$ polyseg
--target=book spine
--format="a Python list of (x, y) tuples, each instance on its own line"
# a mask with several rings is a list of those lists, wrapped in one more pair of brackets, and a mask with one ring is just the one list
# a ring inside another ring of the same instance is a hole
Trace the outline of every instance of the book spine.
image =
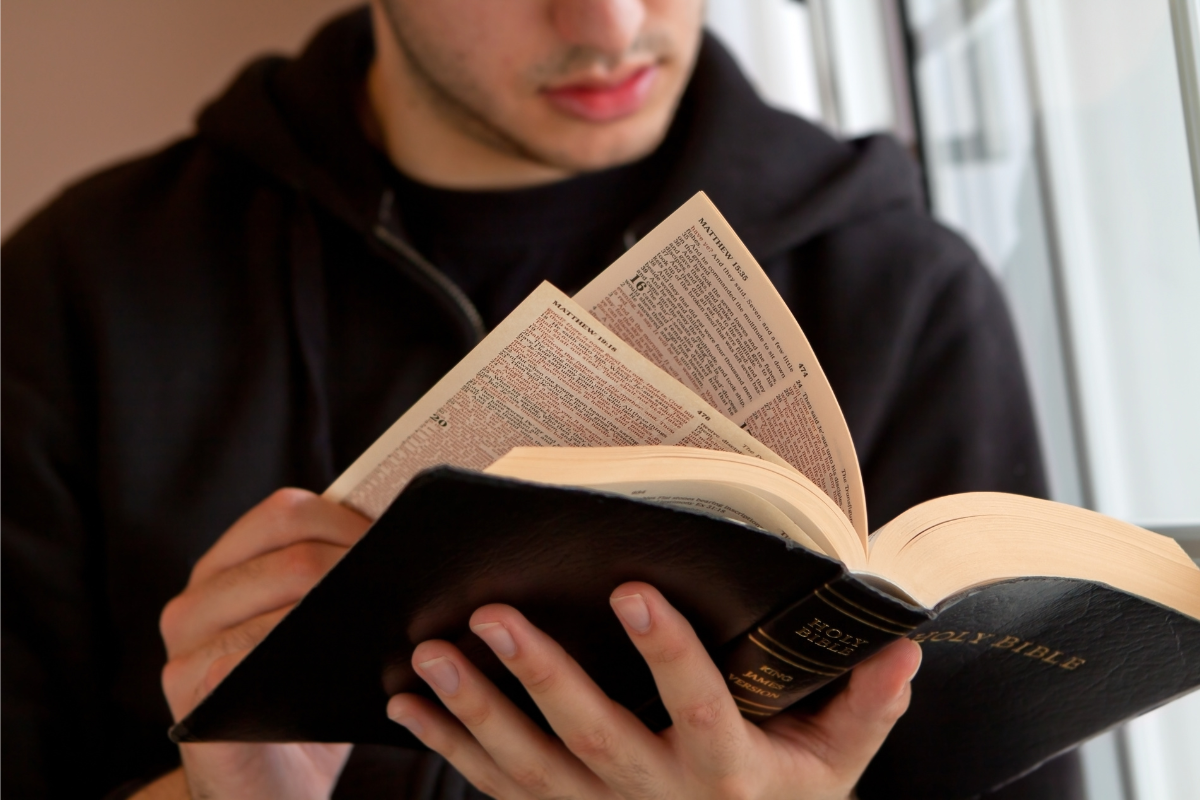
[(929, 615), (905, 606), (843, 574), (822, 586), (800, 601), (758, 624), (727, 651), (722, 663), (727, 685), (744, 717), (756, 721), (765, 720), (842, 675), (890, 643), (908, 634)]

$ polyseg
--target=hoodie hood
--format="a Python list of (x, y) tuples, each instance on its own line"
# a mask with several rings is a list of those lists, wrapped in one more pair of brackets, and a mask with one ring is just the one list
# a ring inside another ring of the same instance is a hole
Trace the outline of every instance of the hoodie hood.
[(891, 136), (879, 135), (842, 142), (815, 124), (764, 104), (726, 49), (706, 31), (697, 64), (676, 123), (687, 125), (682, 153), (659, 198), (635, 231), (641, 237), (696, 192), (705, 190), (758, 260), (764, 262), (836, 228), (899, 205), (924, 210), (924, 201), (918, 171), (912, 159)]
[[(381, 153), (369, 143), (358, 121), (365, 76), (375, 53), (371, 19), (366, 7), (339, 16), (320, 30), (298, 58), (266, 57), (251, 63), (224, 94), (200, 112), (199, 138), (291, 190), (294, 212), (288, 215), (290, 293), (295, 332), (306, 377), (311, 450), (319, 455), (322, 477), (333, 479), (333, 450), (329, 426), (327, 300), (317, 213), (321, 209), (359, 233), (370, 249), (425, 290), (455, 327), (464, 353), (487, 333), (482, 317), (464, 291), (411, 245), (398, 213)], [(858, 231), (854, 226), (866, 218), (905, 206), (921, 214), (921, 195), (914, 165), (893, 139), (882, 135), (843, 143), (815, 125), (764, 104), (723, 47), (706, 32), (695, 69), (665, 142), (674, 157), (658, 192), (624, 233), (624, 245), (630, 246), (698, 191), (706, 191), (765, 269), (776, 259), (842, 227)]]
[[(658, 196), (632, 226), (627, 240), (638, 239), (697, 191), (706, 191), (759, 260), (765, 261), (837, 227), (899, 204), (922, 208), (923, 200), (915, 164), (893, 139), (881, 135), (844, 143), (813, 124), (763, 104), (722, 44), (706, 32), (693, 75), (680, 106), (672, 134), (680, 143), (679, 154)], [(368, 9), (361, 8), (340, 16), (321, 29), (298, 58), (266, 57), (249, 64), (224, 95), (203, 109), (197, 122), (200, 136), (217, 147), (237, 155), (365, 234), (375, 230), (387, 208), (387, 188), (377, 153), (359, 127), (357, 109), (365, 74), (375, 52)]]
[[(76, 183), (3, 244), (6, 501), (4, 601), (17, 611), (13, 642), (28, 657), (5, 661), (5, 718), (27, 733), (29, 757), (4, 764), (19, 796), (97, 797), (178, 766), (178, 750), (162, 734), (173, 720), (159, 685), (164, 655), (158, 623), (162, 609), (223, 530), (281, 485), (320, 491), (458, 363), (483, 330), (450, 282), (406, 242), (391, 193), (395, 177), (359, 128), (356, 108), (373, 49), (369, 16), (361, 9), (332, 21), (295, 60), (275, 57), (253, 62), (199, 118), (199, 134)], [(707, 36), (653, 184), (605, 234), (613, 248), (646, 231), (697, 190), (708, 191), (761, 262), (799, 321), (832, 384), (853, 435), (873, 520), (880, 522), (935, 496), (975, 490), (1044, 494), (1035, 427), (1012, 331), (997, 286), (964, 242), (925, 215), (913, 165), (887, 137), (841, 143), (817, 127), (762, 104), (719, 43)], [(356, 746), (339, 780), (337, 796), (392, 797), (401, 785), (422, 800), (465, 800), (467, 781), (435, 757)], [(893, 787), (912, 753), (889, 743), (866, 778), (874, 786)], [(105, 731), (87, 749), (64, 746), (64, 733), (81, 729)], [(889, 742), (918, 741), (902, 720)]]
[(361, 230), (368, 231), (375, 221), (385, 184), (378, 167), (377, 152), (369, 145), (358, 123), (357, 105), (374, 49), (369, 12), (364, 7), (338, 17), (319, 30), (299, 57), (265, 56), (247, 65), (224, 94), (201, 110), (197, 122), (198, 136), (220, 149), (239, 157)]

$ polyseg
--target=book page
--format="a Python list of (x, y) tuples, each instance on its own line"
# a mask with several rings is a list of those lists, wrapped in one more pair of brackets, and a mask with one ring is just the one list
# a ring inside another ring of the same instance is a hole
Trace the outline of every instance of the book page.
[(763, 509), (765, 503), (782, 514), (794, 528), (816, 543), (816, 549), (839, 560), (852, 570), (867, 566), (867, 549), (839, 507), (817, 485), (790, 466), (733, 452), (673, 446), (597, 447), (514, 448), (484, 471), (489, 474), (554, 485), (602, 488), (619, 485), (655, 495), (690, 496), (697, 500), (714, 501), (742, 512), (742, 521), (757, 520), (757, 526), (772, 532), (785, 531), (772, 521), (780, 518)]
[(767, 276), (703, 191), (695, 195), (573, 298), (620, 337), (814, 482), (841, 508), (866, 545), (867, 526), (864, 491), (854, 446), (836, 398), (804, 334)]
[(783, 512), (767, 499), (737, 486), (713, 481), (692, 481), (653, 480), (610, 483), (582, 484), (586, 488), (618, 494), (647, 502), (705, 513), (742, 523), (789, 539), (815, 551), (836, 557), (836, 551), (826, 544), (819, 544)]
[(425, 468), (442, 464), (482, 470), (516, 446), (596, 446), (677, 445), (740, 452), (786, 466), (786, 462), (630, 347), (559, 290), (545, 282), (446, 375), (340, 476), (323, 496), (377, 520), (412, 477)]

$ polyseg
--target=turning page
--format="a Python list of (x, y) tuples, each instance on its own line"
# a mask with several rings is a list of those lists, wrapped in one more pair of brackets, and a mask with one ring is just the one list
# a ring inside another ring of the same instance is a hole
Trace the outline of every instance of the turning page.
[(865, 545), (867, 529), (864, 490), (852, 440), (833, 392), (801, 328), (763, 270), (706, 195), (700, 191), (577, 294), (574, 299), (620, 337), (822, 488), (849, 519)]
[(334, 482), (323, 496), (352, 508), (372, 520), (378, 519), (412, 477), (425, 468), (441, 464), (482, 470), (517, 446), (575, 446), (678, 445), (746, 453), (786, 467), (786, 462), (645, 358), (555, 287), (544, 282), (465, 358), (416, 403)]

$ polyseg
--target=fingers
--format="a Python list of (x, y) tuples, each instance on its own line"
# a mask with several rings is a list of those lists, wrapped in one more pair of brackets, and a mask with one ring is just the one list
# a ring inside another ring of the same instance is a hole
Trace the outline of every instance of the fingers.
[(920, 666), (922, 654), (920, 646), (907, 639), (901, 639), (862, 664), (854, 670), (848, 687), (817, 716), (818, 722), (826, 727), (832, 737), (847, 744), (845, 751), (853, 758), (866, 763), (876, 752), (895, 723), (907, 709), (911, 693), (911, 681)]
[(160, 628), (170, 661), (163, 670), (163, 686), (176, 716), (189, 711), (225, 674), (277, 624), (278, 620), (322, 578), (370, 525), (369, 521), (346, 508), (299, 489), (281, 489), (242, 516), (196, 564), (186, 589), (166, 605), (160, 618)]
[(659, 737), (649, 731), (632, 713), (612, 702), (561, 647), (508, 605), (482, 607), (472, 616), (471, 626), (526, 689), (559, 738), (545, 734), (447, 642), (425, 642), (414, 651), (414, 667), (441, 699), (449, 713), (410, 694), (392, 698), (388, 714), (441, 754), (484, 792), (502, 798), (691, 796), (728, 789), (736, 795), (783, 794), (805, 785), (821, 796), (846, 796), (908, 704), (910, 681), (920, 663), (920, 648), (908, 640), (899, 641), (856, 668), (846, 689), (816, 716), (781, 714), (759, 729), (742, 719), (719, 673), (688, 623), (649, 585), (631, 582), (612, 593), (613, 608), (650, 667), (675, 725)]
[(223, 632), (196, 649), (171, 657), (162, 671), (162, 682), (164, 693), (176, 721), (187, 715), (279, 622), (292, 608), (288, 606), (253, 618)]
[(202, 582), (216, 574), (267, 552), (302, 541), (320, 541), (344, 547), (353, 545), (371, 525), (370, 521), (345, 507), (302, 489), (286, 488), (279, 490), (251, 509), (232, 525), (197, 563), (193, 570), (191, 583)]
[(606, 784), (624, 795), (641, 796), (653, 794), (658, 787), (650, 776), (664, 773), (668, 758), (667, 747), (629, 711), (611, 700), (562, 647), (509, 606), (493, 605), (478, 609), (471, 619), (472, 631), (485, 641), (506, 667), (522, 684), (567, 749)]
[(907, 709), (911, 693), (910, 683), (921, 663), (921, 648), (909, 639), (900, 639), (854, 669), (847, 687), (817, 715), (804, 718), (783, 713), (764, 725), (765, 730), (799, 742), (836, 773), (856, 780), (875, 754), (896, 722)]
[(406, 728), (426, 746), (443, 757), (483, 794), (501, 800), (524, 800), (531, 797), (509, 778), (466, 728), (452, 716), (422, 698), (412, 695), (395, 695), (389, 702), (387, 710), (389, 717)]
[(662, 701), (674, 724), (674, 734), (692, 769), (699, 775), (718, 778), (731, 774), (741, 767), (749, 741), (746, 730), (747, 726), (726, 686), (724, 678), (699, 640), (690, 624), (656, 589), (645, 583), (635, 582), (623, 585), (613, 592), (610, 602), (631, 640), (645, 659), (654, 677)]
[(180, 595), (170, 601), (164, 609), (160, 619), (160, 628), (170, 656), (186, 653), (226, 630), (256, 617), (297, 602), (332, 568), (345, 552), (346, 548), (321, 542), (306, 541), (263, 554), (214, 575), (204, 581), (192, 584)]
[(597, 797), (607, 791), (595, 776), (557, 740), (545, 734), (451, 645), (444, 642), (425, 642), (414, 651), (413, 663), (419, 675), (430, 685), (457, 721), (411, 695), (396, 696), (389, 705), (389, 716), (409, 728), (423, 743), (441, 754), (485, 794), (502, 797)]

